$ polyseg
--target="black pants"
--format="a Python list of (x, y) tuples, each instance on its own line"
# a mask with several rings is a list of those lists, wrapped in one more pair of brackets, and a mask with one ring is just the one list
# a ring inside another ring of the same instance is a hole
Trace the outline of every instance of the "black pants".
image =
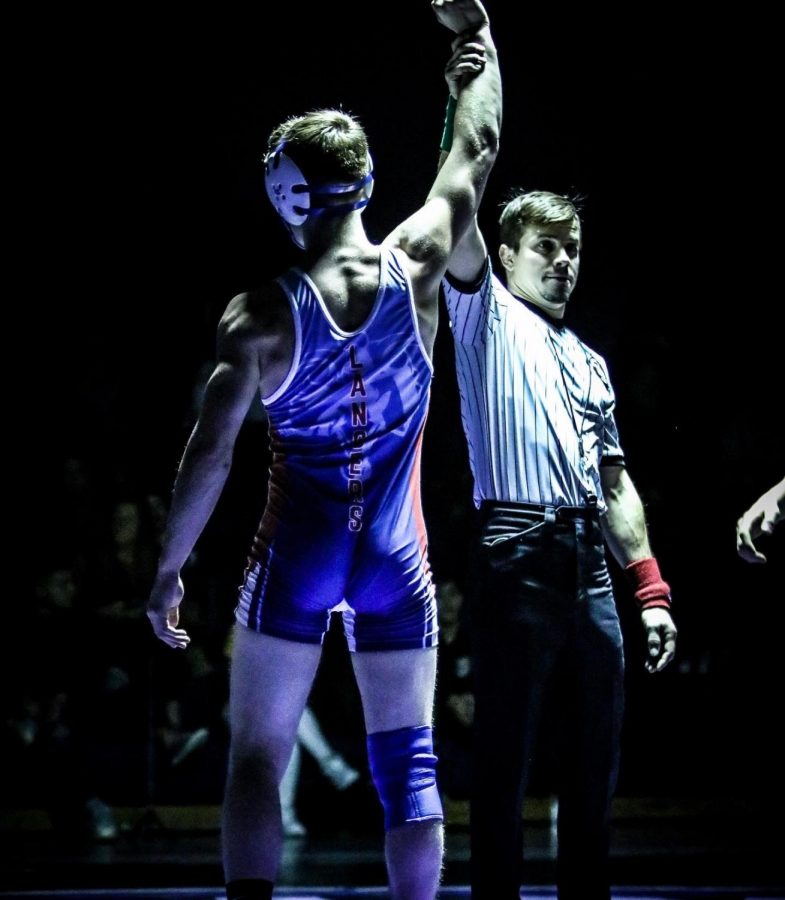
[[(471, 808), (471, 876), (473, 900), (518, 900), (521, 880), (522, 844), (521, 812), (544, 696), (558, 705), (554, 710), (564, 738), (559, 787), (558, 840), (558, 883), (560, 900), (609, 900), (608, 864), (610, 803), (617, 779), (619, 738), (623, 706), (623, 653), (621, 633), (604, 552), (604, 544), (598, 515), (592, 510), (534, 511), (510, 504), (495, 504), (485, 507), (481, 538), (479, 584), (471, 607), (476, 701)], [(557, 683), (559, 688), (556, 700), (549, 689)]]

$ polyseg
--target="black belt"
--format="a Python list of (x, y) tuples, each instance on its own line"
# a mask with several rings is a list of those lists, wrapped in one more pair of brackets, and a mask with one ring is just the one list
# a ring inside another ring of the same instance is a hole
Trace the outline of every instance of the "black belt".
[(503, 514), (507, 512), (513, 515), (522, 513), (540, 516), (546, 520), (569, 519), (576, 519), (599, 520), (600, 514), (596, 505), (574, 506), (565, 505), (559, 506), (552, 506), (511, 501), (483, 500), (480, 507), (481, 512), (486, 516), (492, 514)]

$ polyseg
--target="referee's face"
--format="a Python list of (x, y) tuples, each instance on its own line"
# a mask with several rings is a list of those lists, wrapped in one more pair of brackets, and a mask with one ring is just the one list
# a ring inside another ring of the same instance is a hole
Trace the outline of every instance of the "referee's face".
[(508, 287), (512, 292), (541, 307), (557, 317), (562, 316), (578, 277), (580, 261), (580, 225), (576, 222), (544, 225), (528, 225), (522, 234), (517, 249), (502, 244), (500, 250), (500, 259), (506, 271)]

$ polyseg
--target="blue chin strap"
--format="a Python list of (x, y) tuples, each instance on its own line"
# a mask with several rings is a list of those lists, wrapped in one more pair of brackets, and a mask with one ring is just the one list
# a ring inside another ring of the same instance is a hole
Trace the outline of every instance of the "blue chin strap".
[[(283, 141), (265, 157), (265, 186), (268, 198), (286, 226), (292, 239), (300, 248), (305, 249), (300, 229), (311, 215), (330, 215), (343, 214), (366, 207), (372, 194), (374, 179), (371, 159), (368, 155), (368, 173), (362, 178), (352, 183), (341, 183), (327, 182), (310, 185), (296, 163), (283, 151), (287, 142)], [(352, 200), (340, 201), (341, 196), (359, 192), (360, 196)]]

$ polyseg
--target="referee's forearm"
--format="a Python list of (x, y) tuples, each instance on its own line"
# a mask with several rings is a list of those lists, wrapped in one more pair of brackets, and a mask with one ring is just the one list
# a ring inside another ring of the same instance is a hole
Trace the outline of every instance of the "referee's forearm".
[(623, 567), (634, 561), (652, 556), (643, 506), (637, 491), (625, 470), (614, 485), (605, 491), (605, 497), (607, 512), (602, 521), (603, 533), (610, 549), (618, 563)]

